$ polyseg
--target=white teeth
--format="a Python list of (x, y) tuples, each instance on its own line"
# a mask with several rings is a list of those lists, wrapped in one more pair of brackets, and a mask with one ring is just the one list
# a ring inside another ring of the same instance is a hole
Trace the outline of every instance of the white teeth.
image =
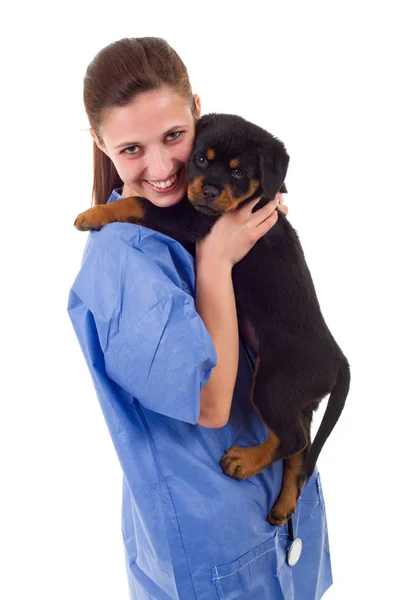
[(147, 180), (148, 183), (152, 186), (160, 189), (164, 189), (170, 187), (177, 179), (177, 174), (175, 174), (169, 179), (163, 182), (154, 182)]

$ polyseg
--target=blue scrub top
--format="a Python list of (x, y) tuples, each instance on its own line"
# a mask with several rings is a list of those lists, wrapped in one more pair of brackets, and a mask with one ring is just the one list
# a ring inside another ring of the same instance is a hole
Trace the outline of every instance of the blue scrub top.
[[(231, 445), (253, 446), (267, 440), (267, 431), (251, 404), (250, 393), (253, 370), (241, 341), (238, 373), (229, 421), (222, 429), (208, 429), (197, 424), (200, 407), (200, 391), (216, 363), (216, 355), (211, 338), (194, 306), (195, 285), (194, 260), (190, 253), (172, 238), (144, 227), (132, 224), (114, 223), (89, 234), (80, 270), (70, 292), (68, 311), (92, 377), (101, 407), (123, 471), (122, 529), (131, 599), (140, 600), (267, 600), (319, 600), (332, 581), (325, 509), (319, 474), (316, 469), (301, 494), (294, 520), (295, 534), (302, 539), (303, 553), (294, 568), (287, 565), (288, 528), (269, 525), (266, 517), (280, 491), (282, 478), (282, 461), (275, 463), (259, 474), (242, 481), (231, 479), (223, 473), (218, 462)], [(115, 189), (108, 202), (122, 198)]]

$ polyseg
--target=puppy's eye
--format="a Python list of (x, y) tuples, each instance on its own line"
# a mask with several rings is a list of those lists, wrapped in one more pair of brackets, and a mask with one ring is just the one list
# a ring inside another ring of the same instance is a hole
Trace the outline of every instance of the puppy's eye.
[(208, 165), (208, 161), (207, 158), (201, 155), (197, 155), (199, 156), (196, 156), (196, 161), (199, 166), (204, 167)]
[(244, 177), (245, 176), (245, 172), (243, 169), (239, 168), (236, 168), (232, 170), (232, 174), (234, 177), (239, 179)]

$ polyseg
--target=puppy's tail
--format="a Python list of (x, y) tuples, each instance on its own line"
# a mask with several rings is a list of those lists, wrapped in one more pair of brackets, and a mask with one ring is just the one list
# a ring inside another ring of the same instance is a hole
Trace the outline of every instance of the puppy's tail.
[(350, 383), (350, 368), (347, 360), (344, 356), (340, 365), (336, 382), (331, 392), (329, 400), (322, 421), (313, 441), (308, 455), (306, 461), (306, 480), (310, 477), (314, 470), (317, 460), (322, 448), (339, 418), (344, 406), (348, 394)]

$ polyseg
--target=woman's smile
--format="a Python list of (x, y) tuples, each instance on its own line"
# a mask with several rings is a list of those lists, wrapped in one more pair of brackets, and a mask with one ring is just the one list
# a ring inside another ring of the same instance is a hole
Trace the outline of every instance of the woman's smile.
[(152, 189), (158, 193), (167, 193), (174, 190), (179, 185), (179, 181), (182, 168), (181, 168), (167, 179), (163, 181), (159, 180), (144, 180), (146, 184), (148, 184)]

